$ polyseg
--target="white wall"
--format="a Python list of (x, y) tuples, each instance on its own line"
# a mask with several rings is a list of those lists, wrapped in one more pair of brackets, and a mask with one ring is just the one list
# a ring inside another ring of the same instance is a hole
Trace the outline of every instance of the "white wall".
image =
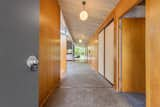
[(100, 33), (98, 37), (98, 72), (102, 75), (104, 76), (104, 30), (101, 32)]
[(105, 78), (109, 80), (113, 85), (114, 83), (114, 24), (113, 22), (108, 26), (106, 27), (105, 32)]

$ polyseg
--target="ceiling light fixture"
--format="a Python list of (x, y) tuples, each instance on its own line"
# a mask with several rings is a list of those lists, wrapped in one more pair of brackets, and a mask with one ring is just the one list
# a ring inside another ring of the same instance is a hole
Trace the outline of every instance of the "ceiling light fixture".
[(79, 43), (82, 43), (82, 40), (80, 38)]
[(80, 14), (80, 20), (85, 21), (88, 19), (88, 14), (86, 10), (85, 9), (86, 2), (84, 1), (82, 2), (83, 8), (83, 9)]

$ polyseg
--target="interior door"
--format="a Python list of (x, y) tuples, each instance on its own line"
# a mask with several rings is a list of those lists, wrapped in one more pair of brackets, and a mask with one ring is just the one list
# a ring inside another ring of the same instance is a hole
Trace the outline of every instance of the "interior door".
[(143, 18), (125, 18), (123, 19), (122, 20), (122, 91), (125, 92), (145, 92), (145, 19)]
[(105, 28), (105, 78), (111, 82), (113, 85), (114, 83), (114, 25), (113, 21), (110, 25)]
[(0, 107), (38, 107), (38, 73), (37, 71), (33, 72), (31, 72), (29, 68), (26, 66), (26, 62), (27, 58), (31, 55), (34, 55), (38, 57), (39, 33), (39, 0), (0, 0), (0, 16), (1, 14), (0, 23)]
[(101, 31), (98, 37), (98, 71), (103, 77), (104, 75), (104, 31), (105, 30)]

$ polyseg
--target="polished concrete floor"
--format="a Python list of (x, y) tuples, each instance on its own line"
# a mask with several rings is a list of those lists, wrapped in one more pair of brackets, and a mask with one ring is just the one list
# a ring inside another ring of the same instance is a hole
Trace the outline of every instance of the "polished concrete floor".
[(145, 103), (146, 98), (144, 94), (136, 93), (119, 93), (124, 96), (130, 104), (134, 107), (146, 107), (146, 103), (145, 105), (146, 101)]
[(128, 101), (125, 96), (122, 95), (115, 92), (110, 84), (103, 78), (98, 74), (91, 69), (88, 64), (80, 63), (68, 62), (67, 72), (62, 79), (60, 87), (56, 89), (55, 93), (51, 96), (47, 104), (46, 103), (46, 107), (132, 107)]

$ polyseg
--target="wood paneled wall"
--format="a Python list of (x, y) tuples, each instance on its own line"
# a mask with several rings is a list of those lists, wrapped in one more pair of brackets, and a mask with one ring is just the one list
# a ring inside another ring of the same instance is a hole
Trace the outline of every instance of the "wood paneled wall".
[[(146, 106), (149, 107), (160, 107), (160, 100), (159, 102), (160, 96), (160, 91), (159, 93), (160, 87), (160, 57), (159, 59), (160, 51), (160, 12), (160, 8), (159, 3), (160, 5), (160, 0), (146, 0), (146, 48), (145, 46), (146, 52), (146, 100)], [(106, 17), (106, 18), (99, 27), (96, 31), (94, 35), (93, 34), (93, 39), (90, 40), (90, 44), (93, 41), (97, 40), (96, 36), (98, 36), (99, 32), (107, 25), (108, 25), (111, 20), (114, 19), (115, 27), (114, 47), (115, 49), (115, 64), (114, 62), (116, 77), (116, 86), (115, 88), (118, 92), (119, 88), (119, 79), (120, 79), (118, 75), (119, 75), (119, 57), (118, 59), (119, 53), (119, 40), (119, 36), (118, 32), (119, 28), (119, 21), (120, 17), (124, 15), (126, 13), (132, 8), (138, 4), (141, 0), (120, 0), (120, 1), (116, 7), (110, 14), (110, 15)]]
[(123, 18), (122, 21), (122, 91), (124, 92), (128, 92), (145, 93), (145, 19), (143, 18)]
[[(119, 20), (121, 17), (122, 16), (135, 6), (140, 2), (142, 1), (140, 0), (120, 0), (116, 7), (113, 10), (106, 18), (98, 28), (95, 32), (93, 36), (92, 35), (92, 40), (91, 38), (89, 43), (93, 43), (93, 41), (96, 41), (99, 33), (113, 20), (114, 20), (114, 66), (115, 82), (115, 88), (118, 92), (119, 90), (119, 65), (120, 67), (119, 62), (119, 43), (118, 39), (119, 41), (119, 36), (118, 31), (119, 33), (118, 29), (119, 31)], [(97, 51), (96, 49), (94, 53)]]
[(39, 40), (40, 38), (39, 45), (39, 59), (40, 63), (39, 68), (39, 105), (42, 107), (48, 97), (59, 83), (60, 77), (60, 9), (57, 0), (40, 0), (40, 35)]
[(147, 72), (146, 80), (147, 84), (146, 88), (147, 100), (147, 107), (160, 107), (160, 4), (160, 0), (146, 0), (146, 74)]

